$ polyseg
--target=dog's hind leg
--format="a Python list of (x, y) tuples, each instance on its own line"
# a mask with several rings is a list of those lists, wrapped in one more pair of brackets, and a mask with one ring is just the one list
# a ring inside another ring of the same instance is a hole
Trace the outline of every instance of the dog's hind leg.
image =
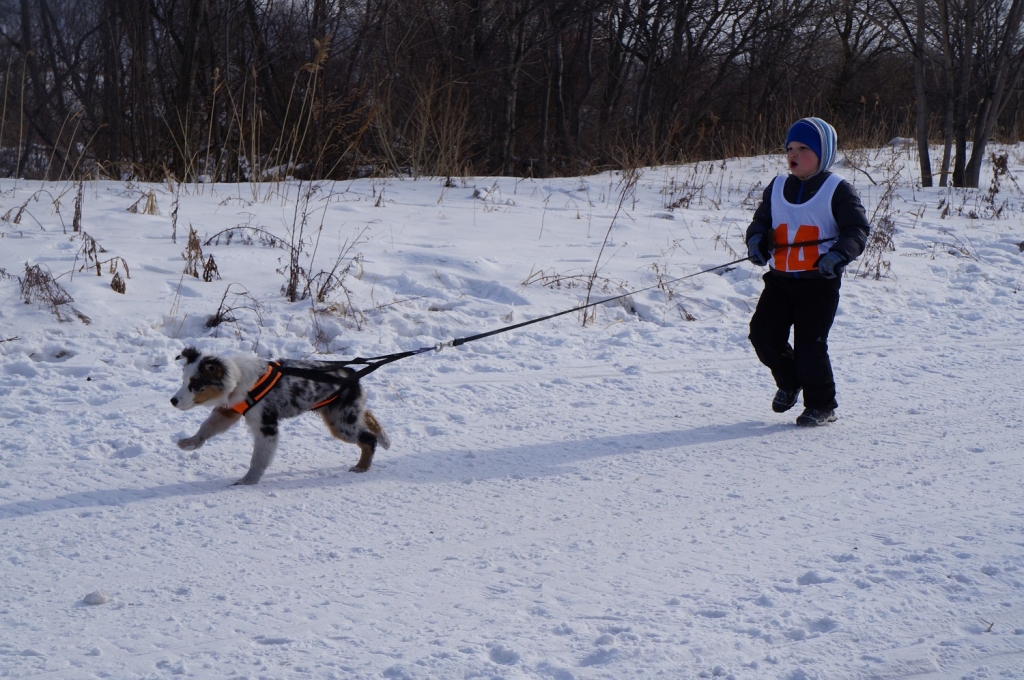
[(274, 456), (278, 443), (278, 418), (276, 413), (269, 411), (265, 411), (260, 414), (259, 423), (249, 422), (254, 438), (254, 447), (249, 469), (244, 477), (235, 483), (235, 485), (252, 485), (258, 483)]
[(378, 442), (382, 448), (386, 450), (390, 448), (390, 440), (388, 436), (373, 414), (368, 409), (364, 413), (364, 419), (367, 430), (376, 435)]
[(225, 408), (215, 408), (202, 424), (196, 434), (190, 437), (178, 440), (177, 445), (182, 449), (188, 451), (200, 448), (206, 441), (232, 427), (241, 417), (238, 413)]
[(359, 460), (356, 465), (349, 469), (353, 472), (365, 472), (370, 468), (378, 440), (377, 436), (371, 432), (364, 430), (359, 433), (357, 443), (360, 449), (361, 453)]
[(379, 430), (379, 426), (369, 413), (365, 412), (366, 427), (361, 426), (356, 412), (350, 408), (345, 407), (323, 409), (320, 413), (331, 434), (336, 438), (342, 441), (355, 444), (359, 447), (361, 454), (357, 463), (348, 470), (355, 472), (365, 472), (370, 468), (379, 438), (371, 429), (370, 420)]

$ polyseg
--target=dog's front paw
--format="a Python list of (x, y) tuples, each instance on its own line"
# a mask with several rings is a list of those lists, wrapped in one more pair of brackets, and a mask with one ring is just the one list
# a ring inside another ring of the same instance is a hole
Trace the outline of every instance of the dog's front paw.
[(358, 464), (349, 468), (350, 472), (362, 473), (367, 471), (371, 468), (368, 466), (362, 467)]
[(233, 483), (232, 486), (250, 486), (254, 484), (258, 484), (260, 479), (263, 475), (263, 471), (255, 472), (249, 470), (244, 477)]
[(186, 438), (178, 440), (177, 444), (180, 449), (187, 451), (191, 451), (200, 447), (202, 443), (198, 436), (194, 436)]

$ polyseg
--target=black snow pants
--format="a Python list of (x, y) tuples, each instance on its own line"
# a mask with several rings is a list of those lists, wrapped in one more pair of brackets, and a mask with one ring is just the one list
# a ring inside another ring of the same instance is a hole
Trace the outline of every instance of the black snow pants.
[[(763, 276), (764, 289), (750, 322), (750, 340), (760, 361), (770, 369), (778, 387), (788, 391), (803, 389), (805, 407), (824, 410), (837, 408), (835, 384), (828, 352), (827, 339), (838, 307), (841, 278), (794, 278), (782, 276), (770, 271)], [(793, 345), (789, 344), (790, 328), (793, 328)]]

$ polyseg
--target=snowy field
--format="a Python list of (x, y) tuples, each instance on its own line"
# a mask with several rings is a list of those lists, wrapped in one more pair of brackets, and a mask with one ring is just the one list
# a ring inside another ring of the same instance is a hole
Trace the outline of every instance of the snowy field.
[[(1010, 163), (994, 188), (991, 162), (980, 190), (916, 188), (915, 160), (898, 148), (841, 153), (836, 170), (856, 185), (876, 226), (892, 225), (894, 250), (874, 250), (848, 270), (830, 345), (839, 388), (836, 424), (804, 429), (769, 409), (775, 386), (745, 340), (764, 271), (748, 263), (674, 280), (746, 256), (742, 236), (764, 187), (784, 167), (781, 155), (554, 180), (471, 178), (361, 180), (347, 183), (167, 186), (97, 180), (81, 187), (81, 232), (74, 232), (77, 185), (3, 180), (0, 194), (0, 678), (463, 678), (1024, 679), (1024, 413), (1024, 230), (1023, 147), (995, 147)], [(349, 473), (358, 449), (332, 439), (312, 414), (283, 423), (279, 454), (258, 487), (232, 487), (248, 466), (252, 438), (239, 426), (192, 453), (174, 445), (197, 428), (207, 411), (178, 412), (167, 401), (182, 381), (178, 354), (186, 344), (217, 352), (255, 351), (266, 357), (345, 359), (417, 349), (572, 308), (585, 300), (592, 279), (592, 299), (640, 291), (598, 308), (585, 327), (580, 312), (389, 365), (364, 379), (371, 407), (393, 440), (366, 475)], [(184, 273), (190, 224), (203, 254), (194, 276)], [(289, 304), (282, 292), (290, 272), (315, 295)], [(39, 295), (48, 273), (69, 299), (52, 308)], [(36, 289), (27, 305), (19, 287), (35, 265)], [(125, 293), (111, 289), (114, 266)]]

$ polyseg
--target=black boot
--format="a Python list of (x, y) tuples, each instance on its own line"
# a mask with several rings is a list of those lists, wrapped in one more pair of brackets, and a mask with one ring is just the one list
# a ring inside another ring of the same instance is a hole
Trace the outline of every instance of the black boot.
[(834, 410), (828, 409), (824, 410), (809, 408), (805, 408), (802, 414), (796, 420), (796, 425), (801, 426), (817, 426), (836, 421), (837, 417)]
[(786, 412), (796, 404), (800, 391), (799, 387), (796, 390), (790, 391), (779, 389), (774, 398), (772, 404), (772, 411), (780, 413)]

